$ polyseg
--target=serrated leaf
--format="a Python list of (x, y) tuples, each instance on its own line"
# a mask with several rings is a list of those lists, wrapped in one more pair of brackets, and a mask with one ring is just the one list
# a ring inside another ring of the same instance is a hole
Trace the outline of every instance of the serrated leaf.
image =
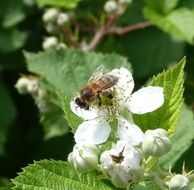
[(157, 26), (162, 30), (172, 35), (173, 36), (183, 40), (191, 44), (193, 44), (194, 42), (194, 15), (193, 11), (186, 8), (181, 8), (177, 9), (166, 16), (161, 15), (149, 8), (145, 8), (144, 12), (145, 16), (149, 19)]
[(126, 59), (115, 54), (111, 54), (91, 53), (86, 53), (79, 50), (71, 49), (62, 49), (54, 51), (42, 52), (37, 54), (31, 53), (24, 53), (27, 61), (29, 71), (33, 72), (39, 75), (43, 78), (54, 87), (58, 91), (68, 96), (75, 96), (76, 92), (78, 92), (87, 82), (89, 78), (98, 66), (103, 65), (106, 72), (106, 68), (109, 71), (114, 68), (123, 66), (130, 69), (130, 64), (126, 60)]
[(52, 6), (56, 7), (63, 8), (71, 9), (76, 7), (80, 0), (37, 0), (38, 5), (41, 7), (48, 6)]
[(146, 3), (148, 7), (159, 13), (165, 14), (168, 13), (174, 9), (178, 4), (179, 0), (169, 0), (171, 1), (167, 0), (146, 0)]
[(167, 70), (153, 78), (149, 83), (148, 86), (158, 86), (163, 87), (165, 100), (163, 106), (153, 112), (141, 115), (134, 114), (133, 117), (136, 124), (140, 126), (144, 131), (149, 130), (147, 129), (162, 128), (168, 130), (169, 135), (173, 135), (175, 131), (178, 119), (179, 119), (180, 111), (181, 106), (183, 101), (183, 71), (185, 64), (185, 58), (183, 58), (179, 63), (174, 66), (171, 67)]
[(139, 184), (133, 185), (135, 186), (131, 189), (136, 190), (160, 190), (160, 189), (154, 182), (150, 181), (144, 181), (146, 182), (140, 182)]
[(101, 180), (99, 180), (96, 172), (85, 174), (77, 173), (67, 162), (61, 161), (57, 161), (51, 160), (53, 161), (41, 160), (43, 161), (35, 162), (34, 164), (24, 168), (23, 172), (17, 177), (13, 180), (14, 185), (16, 186), (12, 189), (23, 190), (63, 190), (65, 189), (70, 190), (94, 190), (98, 189), (103, 190), (110, 190), (115, 189), (114, 187), (108, 184)]
[(182, 155), (191, 145), (194, 138), (193, 128), (194, 126), (194, 121), (193, 114), (192, 112), (188, 110), (188, 108), (184, 105), (181, 110), (181, 113), (179, 122), (177, 126), (175, 134), (172, 138), (172, 147), (169, 153), (165, 155), (161, 158), (160, 163), (163, 168), (168, 169), (170, 165), (171, 166), (174, 166), (176, 162)]
[(69, 126), (72, 130), (72, 132), (75, 132), (78, 126), (82, 121), (82, 119), (77, 116), (71, 111), (70, 106), (70, 101), (71, 99), (66, 96), (62, 94), (59, 94), (60, 102), (61, 102), (61, 106), (63, 110), (64, 114), (64, 116)]

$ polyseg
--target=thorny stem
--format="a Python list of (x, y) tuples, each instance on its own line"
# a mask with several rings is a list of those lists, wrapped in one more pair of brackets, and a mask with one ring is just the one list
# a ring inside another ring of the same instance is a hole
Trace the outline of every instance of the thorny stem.
[(90, 43), (82, 47), (82, 50), (88, 52), (95, 50), (95, 49), (105, 36), (110, 34), (123, 35), (129, 32), (130, 32), (141, 29), (152, 26), (154, 25), (149, 21), (144, 22), (135, 24), (134, 25), (124, 26), (126, 27), (121, 27), (114, 25), (115, 18), (112, 18), (108, 20), (110, 21), (109, 22), (99, 27), (101, 28), (97, 29)]

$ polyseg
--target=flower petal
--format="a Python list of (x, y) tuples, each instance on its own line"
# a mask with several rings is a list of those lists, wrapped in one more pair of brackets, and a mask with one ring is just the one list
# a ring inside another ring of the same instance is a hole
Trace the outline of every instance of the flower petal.
[(96, 119), (94, 118), (98, 117), (97, 111), (96, 110), (91, 108), (88, 110), (83, 109), (81, 108), (77, 105), (76, 105), (75, 101), (71, 101), (70, 104), (71, 109), (73, 113), (74, 113), (78, 116), (84, 118), (82, 119), (87, 120)]
[(158, 87), (148, 86), (150, 87), (145, 87), (139, 90), (132, 94), (127, 106), (129, 110), (133, 113), (138, 114), (142, 114), (154, 111), (155, 110), (162, 106), (164, 99), (163, 88), (159, 87)]
[(129, 121), (123, 118), (120, 118), (118, 121), (118, 126), (117, 133), (120, 139), (123, 140), (127, 141), (130, 144), (134, 146), (136, 146), (140, 144), (143, 140), (144, 138), (144, 134), (138, 126), (129, 122)]
[(113, 75), (118, 77), (118, 81), (117, 84), (114, 85), (114, 88), (116, 92), (118, 98), (121, 104), (125, 104), (127, 99), (129, 98), (131, 94), (134, 87), (134, 81), (131, 73), (125, 68), (121, 67), (120, 69), (114, 69), (108, 74)]
[(74, 135), (74, 140), (75, 138), (76, 143), (83, 144), (88, 144), (95, 145), (100, 144), (104, 142), (108, 139), (111, 129), (109, 125), (106, 121), (97, 119), (99, 120), (94, 120), (86, 121), (79, 125), (78, 129), (77, 130)]

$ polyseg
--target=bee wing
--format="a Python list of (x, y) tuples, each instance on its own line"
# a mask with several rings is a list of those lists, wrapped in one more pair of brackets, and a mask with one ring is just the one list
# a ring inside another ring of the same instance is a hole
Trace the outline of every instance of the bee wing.
[(102, 65), (98, 67), (97, 68), (90, 78), (89, 77), (88, 83), (93, 82), (91, 81), (99, 80), (103, 75), (103, 71), (102, 73), (103, 69), (103, 65)]

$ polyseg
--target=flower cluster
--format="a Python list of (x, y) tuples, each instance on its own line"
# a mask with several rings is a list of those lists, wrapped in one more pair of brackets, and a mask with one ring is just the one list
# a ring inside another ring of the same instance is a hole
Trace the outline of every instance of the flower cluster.
[(69, 24), (70, 18), (69, 14), (65, 13), (66, 12), (61, 12), (61, 11), (55, 8), (48, 8), (44, 13), (42, 18), (45, 25), (46, 31), (54, 36), (46, 37), (44, 40), (43, 45), (42, 45), (44, 50), (55, 49), (64, 48), (66, 47), (65, 43), (59, 41), (57, 37), (54, 35), (57, 35), (59, 31), (60, 30), (64, 30), (67, 25)]
[[(76, 144), (72, 153), (69, 154), (68, 160), (78, 171), (85, 172), (93, 169), (98, 168), (109, 178), (116, 187), (123, 188), (133, 182), (140, 180), (144, 175), (143, 159), (148, 156), (161, 156), (170, 150), (171, 144), (166, 132), (164, 129), (149, 130), (144, 134), (140, 128), (136, 125), (133, 122), (128, 116), (126, 119), (126, 109), (128, 113), (141, 114), (151, 112), (161, 107), (164, 101), (163, 88), (151, 86), (145, 87), (133, 93), (132, 93), (134, 86), (134, 81), (130, 72), (125, 68), (118, 69), (114, 69), (106, 75), (115, 75), (118, 79), (117, 83), (109, 89), (112, 95), (112, 96), (107, 102), (107, 97), (102, 97), (102, 102), (99, 106), (99, 103), (95, 101), (90, 103), (89, 110), (81, 109), (75, 102), (75, 100), (70, 103), (71, 109), (75, 114), (84, 119), (84, 122), (79, 125), (74, 135), (74, 137)], [(112, 148), (108, 150), (101, 147), (108, 142), (112, 142)]]
[(24, 76), (20, 78), (19, 78), (16, 84), (15, 83), (15, 88), (17, 89), (20, 94), (30, 94), (33, 98), (41, 114), (42, 113), (47, 113), (51, 110), (52, 106), (51, 102), (49, 101), (49, 97), (48, 92), (39, 85), (39, 79), (36, 77), (32, 76), (26, 77), (28, 76)]
[(104, 8), (105, 12), (108, 14), (113, 14), (120, 15), (124, 13), (128, 5), (132, 3), (132, 0), (109, 0), (105, 3)]

